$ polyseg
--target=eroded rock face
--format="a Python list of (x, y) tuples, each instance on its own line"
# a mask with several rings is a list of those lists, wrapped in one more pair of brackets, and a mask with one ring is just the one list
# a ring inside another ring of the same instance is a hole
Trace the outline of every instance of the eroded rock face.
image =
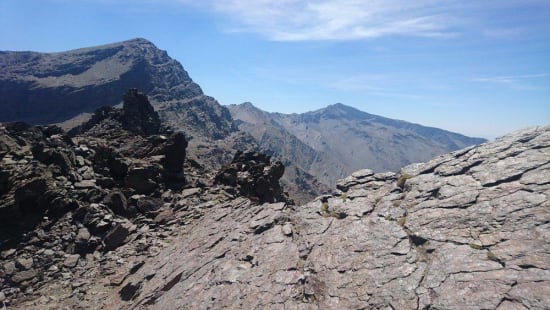
[(284, 196), (279, 180), (284, 173), (284, 167), (282, 163), (278, 161), (272, 163), (270, 156), (256, 152), (248, 152), (244, 153), (238, 150), (230, 164), (222, 168), (215, 179), (217, 183), (235, 187), (241, 195), (255, 197), (261, 202), (269, 202), (286, 201), (289, 199)]
[(133, 287), (131, 301), (123, 290), (108, 301), (107, 306), (142, 309), (191, 308), (208, 308), (375, 309), (543, 309), (550, 305), (550, 245), (549, 240), (550, 149), (550, 127), (522, 131), (480, 146), (444, 155), (424, 164), (416, 164), (403, 169), (400, 174), (360, 171), (339, 183), (340, 192), (319, 198), (299, 208), (278, 204), (251, 205), (248, 200), (239, 199), (211, 208), (200, 221), (185, 230), (186, 236), (171, 249), (163, 251), (126, 282)]
[(188, 143), (183, 133), (179, 132), (173, 134), (167, 142), (164, 149), (164, 160), (163, 165), (166, 172), (166, 178), (174, 180), (184, 180), (183, 173), (183, 167), (184, 161), (186, 154), (186, 150)]
[(125, 129), (138, 134), (147, 135), (158, 134), (160, 129), (161, 123), (158, 115), (154, 110), (145, 94), (141, 93), (136, 89), (131, 89), (123, 96), (123, 104), (121, 122)]

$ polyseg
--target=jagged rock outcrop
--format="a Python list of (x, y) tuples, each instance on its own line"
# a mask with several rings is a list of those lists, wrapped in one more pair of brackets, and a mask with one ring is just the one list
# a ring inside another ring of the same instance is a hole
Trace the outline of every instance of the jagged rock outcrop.
[(284, 173), (285, 168), (280, 161), (271, 162), (270, 156), (256, 152), (244, 152), (238, 151), (229, 165), (223, 167), (215, 178), (215, 183), (232, 186), (241, 195), (256, 198), (262, 203), (267, 202), (274, 202), (289, 201), (288, 197), (286, 197), (279, 182), (279, 180)]
[(145, 94), (138, 92), (138, 90), (134, 88), (129, 90), (123, 97), (123, 103), (121, 119), (121, 123), (124, 129), (138, 134), (147, 135), (158, 134), (160, 130), (161, 124), (158, 114), (154, 110)]
[(106, 307), (139, 309), (194, 308), (228, 308), (355, 309), (546, 309), (550, 303), (550, 244), (549, 240), (550, 148), (550, 127), (525, 130), (482, 145), (441, 156), (426, 163), (406, 167), (399, 173), (375, 173), (369, 170), (362, 170), (339, 182), (340, 191), (332, 195), (323, 196), (301, 207), (288, 206), (283, 203), (254, 205), (247, 199), (240, 198), (210, 207), (200, 220), (183, 228), (184, 237), (128, 277), (106, 302)]
[(166, 143), (164, 149), (164, 158), (163, 165), (165, 172), (165, 178), (172, 180), (179, 180), (184, 181), (183, 170), (184, 161), (186, 154), (186, 150), (188, 143), (183, 133), (179, 132), (173, 134)]
[[(100, 308), (110, 290), (118, 291), (126, 278), (142, 267), (145, 261), (178, 238), (182, 226), (197, 222), (209, 208), (236, 198), (240, 190), (257, 199), (279, 201), (284, 198), (278, 180), (285, 169), (279, 162), (271, 163), (268, 156), (256, 153), (236, 156), (236, 162), (249, 166), (241, 171), (249, 178), (242, 179), (237, 190), (229, 186), (214, 186), (215, 170), (205, 168), (192, 160), (186, 159), (187, 140), (182, 132), (173, 132), (163, 125), (144, 94), (132, 89), (125, 94), (123, 109), (108, 107), (97, 110), (89, 121), (67, 134), (61, 128), (54, 126), (31, 126), (21, 122), (3, 124), (0, 128), (0, 234), (0, 307), (6, 305), (12, 308)], [(126, 284), (123, 288), (122, 298), (128, 300), (135, 288)], [(96, 285), (102, 286), (99, 290), (91, 289)]]

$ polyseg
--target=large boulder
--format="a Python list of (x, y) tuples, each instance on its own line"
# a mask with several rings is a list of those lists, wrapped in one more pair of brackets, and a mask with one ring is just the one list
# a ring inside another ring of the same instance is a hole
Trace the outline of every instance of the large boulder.
[(105, 245), (105, 250), (110, 251), (115, 249), (124, 244), (132, 231), (135, 230), (135, 225), (131, 224), (132, 223), (126, 221), (118, 224), (109, 231), (106, 235), (103, 241)]
[(270, 156), (256, 152), (244, 152), (238, 151), (229, 165), (223, 167), (218, 173), (215, 178), (216, 183), (235, 187), (240, 194), (257, 198), (261, 202), (271, 202), (288, 201), (288, 199), (284, 194), (279, 181), (284, 173), (284, 167), (282, 163), (278, 161), (272, 162)]
[(150, 194), (155, 191), (158, 187), (157, 179), (158, 179), (160, 174), (160, 170), (158, 166), (154, 165), (143, 165), (145, 166), (135, 167), (131, 168), (128, 172), (128, 174), (125, 179), (125, 185), (135, 190), (139, 194)]
[(163, 163), (166, 181), (179, 180), (184, 180), (183, 171), (183, 166), (186, 154), (186, 150), (188, 143), (183, 133), (179, 132), (172, 135), (166, 143), (164, 149), (164, 153), (165, 157)]
[(115, 214), (126, 217), (131, 217), (135, 215), (136, 211), (135, 209), (128, 205), (127, 199), (123, 193), (119, 191), (114, 191), (105, 196), (104, 202)]
[(40, 213), (45, 211), (48, 206), (48, 202), (45, 198), (45, 194), (48, 190), (48, 180), (45, 178), (36, 178), (31, 180), (15, 190), (14, 196), (16, 204), (23, 213)]
[(127, 175), (128, 171), (128, 164), (126, 160), (117, 152), (113, 148), (106, 146), (98, 146), (95, 151), (93, 159), (94, 170), (99, 173), (104, 175), (118, 180), (123, 178)]
[(161, 126), (160, 118), (150, 103), (146, 95), (140, 92), (136, 89), (129, 89), (123, 97), (123, 105), (121, 121), (123, 128), (134, 133), (142, 135), (150, 135), (159, 133)]

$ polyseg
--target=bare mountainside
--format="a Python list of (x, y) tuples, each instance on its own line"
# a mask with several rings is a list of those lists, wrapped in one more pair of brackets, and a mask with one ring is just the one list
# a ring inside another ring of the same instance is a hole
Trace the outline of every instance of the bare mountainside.
[[(63, 121), (63, 127), (69, 128), (85, 121), (94, 110), (102, 106), (114, 106), (121, 103), (122, 94), (130, 88), (136, 88), (145, 93), (163, 121), (174, 129), (183, 131), (189, 140), (188, 155), (204, 165), (220, 168), (222, 164), (230, 162), (236, 150), (256, 150), (260, 148), (250, 135), (238, 130), (228, 110), (211, 97), (204, 95), (201, 89), (189, 76), (180, 63), (169, 57), (167, 53), (145, 39), (135, 39), (127, 41), (57, 53), (18, 52), (0, 51), (0, 122), (13, 121), (23, 121), (34, 124), (58, 123)], [(292, 196), (300, 201), (306, 201), (327, 189), (310, 174), (287, 161), (283, 183)]]
[(468, 137), (452, 132), (370, 114), (342, 104), (335, 104), (316, 111), (299, 114), (268, 113), (257, 108), (250, 103), (228, 106), (234, 119), (239, 120), (239, 128), (255, 137), (260, 145), (291, 162), (301, 167), (329, 186), (334, 186), (337, 180), (357, 170), (367, 168), (377, 172), (386, 171), (397, 171), (407, 164), (426, 161), (435, 156), (469, 146), (482, 143), (485, 139)]
[(0, 51), (0, 122), (11, 121), (23, 121), (34, 124), (56, 123), (66, 121), (83, 113), (90, 113), (102, 106), (113, 106), (121, 103), (121, 96), (128, 88), (136, 88), (145, 93), (164, 121), (185, 131), (190, 136), (201, 136), (221, 139), (234, 131), (229, 113), (212, 98), (204, 95), (201, 89), (189, 76), (180, 63), (169, 57), (167, 53), (145, 39), (135, 39), (127, 41), (57, 53), (20, 52)]

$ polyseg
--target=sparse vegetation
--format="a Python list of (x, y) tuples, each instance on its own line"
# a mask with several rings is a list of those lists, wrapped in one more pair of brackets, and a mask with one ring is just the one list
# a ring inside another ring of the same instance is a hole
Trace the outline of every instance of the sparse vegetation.
[(406, 174), (401, 174), (398, 178), (397, 182), (397, 186), (402, 189), (403, 189), (407, 180), (414, 177), (415, 176), (411, 175), (404, 173)]
[(329, 207), (328, 202), (324, 202), (321, 204), (320, 211), (321, 215), (326, 216), (329, 214)]
[(483, 247), (480, 245), (473, 243), (469, 243), (469, 245), (472, 249), (481, 250)]
[(404, 217), (400, 217), (397, 221), (397, 224), (401, 226), (404, 226), (406, 222), (406, 217), (402, 216)]
[(346, 193), (342, 193), (341, 198), (344, 203), (347, 199), (347, 194)]
[(492, 251), (488, 250), (487, 253), (487, 257), (488, 259), (499, 263), (501, 262), (500, 260)]

